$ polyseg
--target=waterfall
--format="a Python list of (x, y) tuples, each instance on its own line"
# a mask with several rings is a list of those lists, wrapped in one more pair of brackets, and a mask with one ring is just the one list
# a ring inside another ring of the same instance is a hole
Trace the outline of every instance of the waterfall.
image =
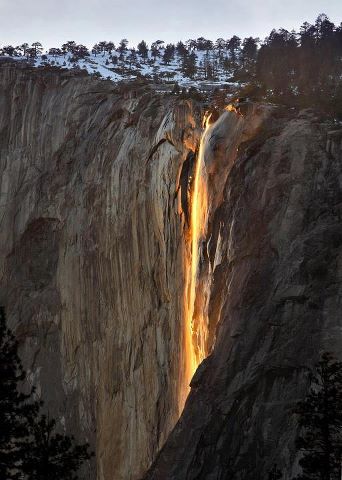
[(201, 311), (201, 307), (196, 309), (199, 294), (196, 289), (204, 242), (207, 230), (208, 204), (207, 179), (204, 159), (206, 146), (211, 128), (209, 115), (204, 118), (203, 125), (203, 131), (197, 156), (192, 180), (190, 214), (189, 257), (186, 261), (185, 270), (185, 320), (184, 324), (185, 360), (184, 387), (181, 392), (180, 404), (182, 409), (189, 391), (189, 383), (198, 366), (208, 353), (206, 347), (208, 332), (206, 315)]

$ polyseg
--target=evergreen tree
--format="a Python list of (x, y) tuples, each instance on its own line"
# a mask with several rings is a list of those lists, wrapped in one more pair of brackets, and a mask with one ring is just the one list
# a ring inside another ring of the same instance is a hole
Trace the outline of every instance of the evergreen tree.
[(191, 54), (184, 56), (182, 64), (182, 72), (188, 77), (192, 79), (193, 79), (197, 71), (196, 61), (197, 59), (196, 55), (193, 51)]
[(326, 14), (322, 13), (317, 18), (315, 22), (316, 37), (319, 40), (332, 38), (334, 31), (335, 25), (331, 22)]
[(118, 51), (122, 54), (127, 51), (127, 47), (129, 42), (128, 41), (127, 39), (122, 39), (119, 44)]
[(208, 40), (203, 37), (199, 37), (195, 42), (195, 48), (200, 51), (208, 51), (213, 49), (213, 42), (210, 40)]
[(167, 44), (165, 48), (163, 58), (163, 62), (167, 65), (169, 65), (172, 60), (174, 59), (175, 47), (173, 44)]
[(110, 56), (112, 52), (114, 49), (115, 51), (115, 44), (111, 41), (110, 41), (106, 43), (105, 50)]
[(76, 42), (74, 41), (69, 41), (65, 43), (64, 43), (61, 48), (64, 54), (69, 53), (73, 53), (76, 46)]
[(6, 45), (8, 46), (4, 46), (1, 51), (3, 55), (14, 56), (15, 49), (16, 48), (11, 45)]
[(49, 55), (54, 57), (55, 59), (58, 56), (62, 55), (62, 53), (61, 49), (57, 48), (50, 48), (48, 53)]
[(107, 47), (107, 42), (105, 41), (100, 41), (98, 44), (98, 46), (100, 51), (103, 55), (104, 57)]
[(288, 95), (296, 85), (296, 81), (298, 68), (297, 63), (297, 42), (296, 37), (292, 31), (291, 33), (284, 29), (273, 30), (267, 38), (258, 53), (256, 71), (258, 80), (267, 88), (271, 89), (274, 95)]
[(227, 75), (231, 68), (231, 63), (228, 57), (224, 57), (222, 60), (221, 64), (223, 69)]
[(197, 41), (193, 39), (189, 39), (185, 42), (186, 44), (187, 50), (190, 50), (191, 51), (197, 48)]
[(129, 55), (128, 55), (127, 59), (129, 63), (129, 68), (132, 68), (132, 65), (137, 63), (137, 56), (136, 52), (134, 48), (132, 48)]
[(151, 54), (154, 59), (155, 61), (157, 57), (160, 56), (160, 50), (162, 47), (164, 43), (164, 41), (160, 40), (156, 40), (158, 41), (153, 42), (151, 46)]
[(259, 39), (251, 37), (249, 37), (244, 39), (243, 43), (242, 54), (242, 59), (244, 67), (250, 73), (252, 73), (253, 67), (256, 61), (258, 48), (258, 43)]
[(227, 48), (229, 52), (230, 58), (232, 62), (234, 66), (237, 62), (240, 50), (241, 43), (241, 39), (235, 35), (231, 38), (231, 39), (227, 41)]
[(138, 53), (145, 61), (148, 57), (148, 48), (147, 44), (143, 39), (137, 46)]
[(311, 384), (309, 392), (304, 401), (299, 402), (295, 410), (301, 430), (296, 442), (297, 449), (303, 455), (299, 462), (303, 473), (296, 478), (296, 480), (339, 480), (341, 476), (342, 430), (342, 362), (336, 361), (330, 353), (324, 353), (316, 367), (315, 372), (310, 376)]
[(25, 378), (25, 373), (18, 355), (18, 344), (11, 331), (7, 328), (4, 308), (0, 307), (0, 414), (0, 478), (8, 480), (19, 478), (18, 468), (20, 465), (20, 461), (27, 447), (28, 425), (37, 412), (39, 407), (38, 403), (29, 401), (33, 390), (29, 394), (21, 393), (18, 389), (19, 385)]
[(187, 55), (187, 49), (184, 43), (180, 41), (177, 44), (176, 48), (177, 54), (181, 57), (183, 57)]
[(50, 420), (45, 414), (39, 418), (34, 420), (30, 425), (31, 442), (29, 451), (26, 451), (22, 461), (22, 470), (29, 480), (78, 480), (77, 472), (83, 463), (91, 458), (92, 454), (88, 452), (88, 444), (81, 445), (77, 445), (73, 437), (61, 434), (55, 432), (56, 422), (52, 419)]
[(153, 42), (151, 45), (151, 54), (154, 60), (156, 60), (156, 59), (159, 55), (159, 46), (157, 42)]
[(19, 48), (21, 48), (19, 49), (23, 52), (23, 56), (26, 56), (26, 51), (29, 47), (29, 44), (25, 42), (26, 43), (21, 44)]
[(215, 48), (218, 52), (219, 57), (221, 57), (222, 53), (222, 52), (225, 48), (226, 44), (225, 40), (222, 38), (218, 38), (215, 43)]
[(92, 49), (93, 56), (94, 54), (96, 58), (97, 54), (100, 54), (101, 52), (101, 47), (97, 44), (95, 44)]
[(82, 59), (88, 56), (89, 56), (89, 52), (86, 46), (79, 44), (80, 45), (76, 45), (73, 50), (73, 55), (71, 61), (76, 61), (80, 59)]
[(4, 308), (0, 307), (0, 447), (0, 480), (7, 480), (58, 480), (74, 480), (78, 478), (76, 474), (83, 462), (93, 456), (88, 451), (88, 444), (80, 445), (76, 444), (73, 437), (55, 433), (55, 420), (50, 420), (44, 415), (38, 416), (41, 403), (32, 399), (33, 389), (28, 393), (22, 393), (19, 386), (25, 379), (26, 375), (18, 355), (18, 344), (13, 334), (7, 327)]
[(207, 51), (204, 57), (203, 62), (203, 72), (205, 79), (211, 80), (215, 80), (216, 71), (215, 70), (215, 62), (211, 55), (210, 55), (209, 51)]
[(39, 42), (33, 42), (31, 46), (34, 50), (34, 56), (36, 57), (43, 52), (43, 47), (41, 43)]

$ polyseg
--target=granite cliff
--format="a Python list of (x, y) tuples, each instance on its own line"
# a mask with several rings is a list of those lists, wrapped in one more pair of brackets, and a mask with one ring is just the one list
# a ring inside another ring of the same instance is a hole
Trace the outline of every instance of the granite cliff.
[(2, 64), (0, 68), (0, 302), (7, 306), (10, 324), (20, 340), (21, 352), (29, 377), (63, 428), (96, 447), (96, 463), (87, 466), (87, 478), (102, 480), (171, 479), (236, 479), (264, 478), (275, 459), (290, 472), (296, 464), (292, 446), (296, 428), (291, 413), (292, 405), (306, 390), (308, 369), (324, 348), (339, 353), (341, 324), (339, 314), (342, 249), (342, 169), (341, 135), (309, 111), (299, 113), (285, 108), (249, 104), (242, 116), (228, 110), (207, 129), (203, 143), (203, 176), (206, 188), (206, 226), (198, 244), (199, 264), (195, 279), (194, 330), (199, 316), (205, 328), (205, 358), (191, 381), (191, 392), (181, 415), (189, 377), (189, 319), (185, 318), (189, 258), (191, 254), (191, 204), (194, 166), (200, 142), (203, 107), (198, 103), (160, 95), (145, 85), (116, 85), (83, 75)]
[[(186, 221), (180, 207), (179, 181), (182, 165), (191, 148), (195, 149), (197, 133), (191, 104), (183, 101), (177, 105), (139, 87), (116, 88), (111, 82), (96, 81), (86, 76), (10, 66), (1, 66), (0, 77), (1, 222), (0, 243), (1, 302), (6, 305), (10, 323), (20, 340), (22, 357), (29, 376), (52, 413), (60, 419), (61, 426), (87, 440), (97, 449), (97, 479), (136, 479), (146, 471), (180, 414), (180, 390), (183, 386), (184, 357), (182, 321), (183, 305), (183, 263), (182, 230)], [(88, 478), (95, 478), (94, 464)]]
[[(213, 268), (208, 305), (209, 325), (216, 324), (216, 338), (213, 350), (200, 366), (191, 382), (192, 389), (181, 417), (145, 480), (229, 480), (264, 480), (275, 462), (283, 470), (285, 480), (291, 480), (299, 471), (294, 447), (297, 425), (292, 411), (296, 402), (304, 397), (309, 385), (309, 372), (323, 351), (331, 351), (341, 359), (341, 317), (340, 313), (342, 269), (342, 131), (319, 119), (312, 111), (290, 112), (278, 107), (271, 107), (267, 114), (264, 107), (259, 107), (263, 112), (263, 118), (257, 134), (240, 143), (231, 163), (227, 154), (231, 149), (231, 133), (223, 135), (221, 130), (232, 132), (229, 119), (222, 117), (212, 131), (206, 153), (206, 161), (220, 157), (231, 167), (224, 183), (222, 202), (213, 214), (208, 234), (208, 262)], [(220, 243), (219, 262), (209, 248), (216, 242)], [(253, 112), (240, 121), (249, 122), (258, 114)]]

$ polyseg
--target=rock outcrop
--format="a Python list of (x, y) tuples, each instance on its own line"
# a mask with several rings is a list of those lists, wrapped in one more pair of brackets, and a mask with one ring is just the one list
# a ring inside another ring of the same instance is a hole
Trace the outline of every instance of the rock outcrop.
[(20, 349), (29, 377), (52, 414), (60, 420), (59, 425), (83, 441), (88, 440), (96, 450), (97, 465), (89, 466), (87, 478), (124, 480), (137, 479), (147, 470), (180, 415), (180, 389), (184, 381), (183, 314), (183, 233), (185, 218), (181, 205), (180, 177), (184, 160), (197, 144), (199, 134), (192, 105), (155, 94), (147, 87), (136, 85), (116, 87), (110, 83), (74, 73), (32, 69), (11, 64), (0, 66), (0, 253), (0, 302), (6, 305), (10, 324), (20, 340)]
[[(331, 351), (341, 358), (342, 324), (340, 309), (342, 294), (342, 155), (340, 131), (329, 131), (329, 125), (320, 122), (313, 112), (290, 113), (284, 109), (274, 107), (267, 113), (262, 107), (262, 119), (257, 132), (247, 132), (247, 138), (236, 134), (229, 118), (222, 117), (213, 128), (206, 150), (207, 165), (219, 158), (226, 166), (222, 204), (212, 213), (208, 249), (212, 275), (209, 304), (209, 325), (218, 323), (213, 351), (200, 366), (192, 381), (192, 389), (181, 417), (145, 480), (229, 480), (266, 479), (274, 462), (284, 469), (285, 480), (292, 478), (298, 470), (294, 444), (297, 427), (292, 411), (295, 404), (307, 391), (309, 370), (318, 359), (320, 352)], [(258, 112), (253, 111), (237, 123), (254, 123)]]
[(274, 460), (287, 471), (287, 479), (297, 471), (293, 445), (297, 427), (291, 412), (294, 404), (307, 390), (309, 368), (316, 362), (320, 351), (329, 350), (339, 355), (342, 341), (340, 312), (342, 268), (342, 156), (340, 131), (308, 111), (298, 112), (279, 107), (248, 105), (243, 116), (228, 110), (212, 125), (206, 138), (204, 157), (208, 195), (208, 221), (206, 238), (201, 240), (195, 310), (205, 307), (209, 354), (192, 378), (190, 394), (180, 419), (186, 368), (184, 310), (185, 264), (189, 259), (189, 199), (193, 166), (200, 136), (201, 106), (175, 97), (159, 95), (147, 86), (136, 84), (118, 86), (75, 73), (2, 64), (0, 72), (0, 302), (6, 305), (10, 323), (20, 341), (20, 349), (29, 378), (62, 428), (96, 447), (96, 464), (87, 466), (86, 478), (90, 480), (182, 480), (265, 479)]

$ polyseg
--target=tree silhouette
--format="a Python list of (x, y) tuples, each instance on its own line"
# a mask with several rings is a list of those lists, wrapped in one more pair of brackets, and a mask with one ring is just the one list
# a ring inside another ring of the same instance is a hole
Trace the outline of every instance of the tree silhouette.
[(38, 402), (30, 402), (33, 389), (27, 394), (20, 392), (18, 388), (20, 384), (25, 378), (25, 373), (18, 355), (18, 344), (12, 332), (7, 328), (4, 308), (0, 307), (0, 414), (0, 478), (9, 480), (18, 478), (18, 467), (24, 451), (27, 446), (28, 427), (29, 423), (35, 416), (39, 408)]
[[(337, 26), (322, 12), (313, 23), (304, 22), (298, 32), (284, 29), (273, 29), (263, 42), (250, 36), (242, 39), (235, 35), (228, 39), (218, 38), (215, 43), (202, 36), (182, 42), (165, 45), (165, 41), (157, 40), (152, 43), (150, 49), (143, 39), (137, 46), (136, 53), (141, 62), (135, 61), (135, 56), (128, 47), (128, 40), (124, 38), (120, 42), (116, 51), (114, 43), (102, 41), (94, 45), (92, 52), (95, 57), (101, 55), (105, 57), (105, 64), (110, 65), (111, 61), (118, 66), (117, 72), (124, 76), (128, 75), (154, 77), (158, 76), (161, 82), (181, 73), (192, 80), (209, 80), (217, 82), (230, 81), (242, 83), (258, 92), (255, 96), (255, 100), (264, 100), (301, 108), (313, 107), (331, 115), (336, 119), (342, 119), (342, 24)], [(60, 48), (51, 48), (49, 57), (45, 58), (41, 55), (42, 47), (38, 41), (29, 47), (27, 43), (19, 46), (5, 45), (0, 50), (0, 54), (11, 57), (23, 56), (33, 62), (37, 56), (44, 60), (43, 65), (56, 63), (55, 59), (63, 52), (66, 62), (77, 67), (82, 59), (87, 62), (88, 53), (87, 48), (72, 41), (68, 41)], [(157, 62), (158, 57), (162, 58), (162, 62)], [(132, 72), (132, 65), (137, 66)]]
[(167, 44), (165, 48), (163, 58), (163, 62), (167, 65), (169, 65), (172, 60), (174, 59), (175, 47), (173, 44)]
[(122, 39), (119, 44), (118, 51), (122, 54), (127, 51), (128, 47), (127, 49), (128, 43), (129, 43), (127, 39)]
[(184, 56), (182, 64), (182, 72), (187, 76), (192, 79), (193, 79), (197, 71), (196, 60), (196, 55), (193, 51), (191, 54)]
[(56, 421), (38, 413), (43, 403), (33, 399), (34, 388), (27, 393), (22, 393), (20, 387), (26, 376), (18, 354), (18, 343), (13, 334), (7, 326), (4, 308), (0, 306), (0, 439), (0, 480), (18, 480), (24, 478), (28, 480), (74, 480), (78, 478), (76, 473), (84, 461), (90, 458), (93, 454), (88, 452), (88, 444), (77, 445), (73, 437), (55, 432)]
[(69, 41), (63, 44), (62, 43), (61, 49), (64, 55), (67, 53), (73, 53), (75, 48), (76, 48), (76, 42), (74, 41)]
[(35, 49), (34, 50), (34, 57), (38, 57), (37, 56), (42, 53), (43, 49), (43, 47), (41, 43), (37, 41), (37, 42), (32, 43), (31, 48)]
[(237, 62), (240, 50), (241, 43), (241, 39), (235, 35), (231, 38), (231, 39), (227, 41), (227, 48), (230, 55), (230, 58), (233, 65), (235, 65)]
[(145, 60), (148, 58), (148, 47), (145, 41), (143, 39), (137, 46), (137, 50), (139, 55)]
[(301, 431), (296, 442), (297, 449), (303, 455), (299, 462), (303, 472), (295, 480), (336, 480), (341, 478), (342, 429), (342, 362), (337, 361), (330, 353), (324, 353), (315, 370), (310, 376), (311, 386), (308, 394), (304, 400), (298, 403), (295, 412), (298, 416), (298, 421)]
[(88, 444), (77, 445), (73, 437), (61, 434), (55, 432), (56, 423), (54, 419), (50, 419), (45, 415), (43, 415), (31, 422), (29, 431), (32, 439), (30, 445), (30, 449), (25, 451), (25, 455), (22, 459), (22, 470), (29, 480), (76, 480), (78, 477), (76, 473), (84, 462), (92, 456), (88, 451)]

